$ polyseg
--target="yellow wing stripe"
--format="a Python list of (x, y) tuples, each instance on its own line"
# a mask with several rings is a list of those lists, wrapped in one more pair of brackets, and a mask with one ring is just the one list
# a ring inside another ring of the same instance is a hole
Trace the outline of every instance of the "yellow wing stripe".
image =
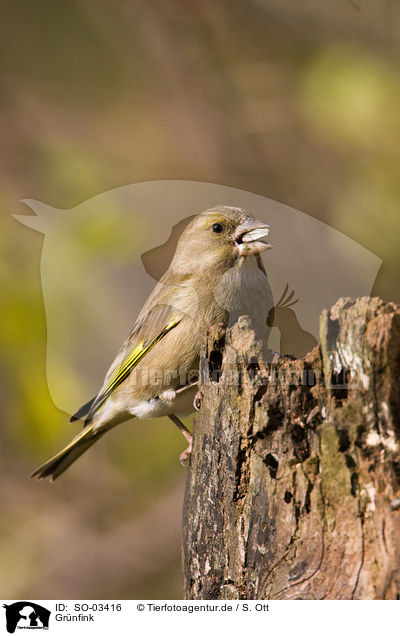
[(138, 360), (140, 360), (141, 355), (144, 350), (143, 344), (139, 344), (129, 355), (124, 361), (121, 365), (112, 375), (107, 385), (104, 390), (104, 392), (108, 391), (118, 380), (130, 366), (134, 364)]
[(171, 330), (179, 324), (181, 318), (177, 318), (170, 321), (162, 331), (144, 346), (143, 343), (136, 346), (129, 355), (125, 358), (120, 366), (116, 369), (102, 392), (96, 399), (90, 413), (91, 414), (101, 406), (108, 398), (118, 385), (122, 383), (126, 379), (133, 369), (148, 352)]

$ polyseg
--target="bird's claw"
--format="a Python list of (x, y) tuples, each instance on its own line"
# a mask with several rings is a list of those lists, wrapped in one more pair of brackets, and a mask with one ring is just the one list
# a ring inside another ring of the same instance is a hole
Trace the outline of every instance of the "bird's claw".
[(196, 411), (199, 411), (201, 407), (201, 403), (203, 396), (203, 395), (200, 390), (198, 390), (195, 396), (193, 401), (193, 405)]
[(191, 455), (192, 449), (192, 442), (191, 440), (187, 448), (181, 453), (180, 458), (180, 462), (182, 466), (186, 467), (189, 459)]

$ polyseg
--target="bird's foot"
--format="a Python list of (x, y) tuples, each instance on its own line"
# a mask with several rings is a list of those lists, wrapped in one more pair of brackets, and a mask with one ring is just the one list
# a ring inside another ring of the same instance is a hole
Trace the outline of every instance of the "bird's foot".
[(186, 467), (192, 452), (192, 440), (190, 440), (188, 447), (181, 453), (180, 458), (180, 462), (182, 466)]
[(203, 396), (203, 395), (200, 390), (198, 390), (193, 401), (193, 405), (195, 409), (195, 410), (199, 411), (201, 407), (201, 403)]
[(178, 417), (171, 413), (168, 417), (172, 420), (182, 433), (188, 442), (189, 444), (187, 448), (181, 453), (180, 458), (180, 462), (182, 466), (186, 466), (186, 464), (191, 454), (192, 450), (192, 442), (193, 438), (191, 433), (180, 420)]

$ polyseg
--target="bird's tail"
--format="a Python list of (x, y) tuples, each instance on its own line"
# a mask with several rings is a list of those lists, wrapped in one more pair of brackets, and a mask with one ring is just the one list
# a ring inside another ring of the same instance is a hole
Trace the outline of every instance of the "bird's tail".
[(39, 480), (49, 478), (52, 482), (60, 475), (94, 443), (107, 431), (104, 430), (94, 431), (94, 422), (87, 425), (65, 448), (34, 471), (29, 478)]

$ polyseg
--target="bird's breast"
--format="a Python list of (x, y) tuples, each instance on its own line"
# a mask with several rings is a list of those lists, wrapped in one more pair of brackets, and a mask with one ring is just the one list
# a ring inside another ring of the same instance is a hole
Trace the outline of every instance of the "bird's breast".
[(244, 263), (236, 265), (223, 274), (215, 289), (215, 298), (219, 305), (229, 312), (231, 323), (237, 320), (238, 316), (243, 314), (250, 315), (252, 318), (261, 313), (268, 315), (268, 312), (273, 305), (273, 298), (271, 289), (266, 274), (259, 268), (255, 258), (251, 256), (245, 259)]
[(266, 346), (269, 332), (266, 322), (269, 312), (274, 303), (272, 294), (267, 275), (259, 267), (255, 258), (251, 256), (246, 258), (244, 262), (234, 266), (224, 274), (215, 289), (215, 298), (218, 304), (228, 312), (229, 317), (228, 324), (233, 325), (241, 315), (249, 316), (257, 336)]

